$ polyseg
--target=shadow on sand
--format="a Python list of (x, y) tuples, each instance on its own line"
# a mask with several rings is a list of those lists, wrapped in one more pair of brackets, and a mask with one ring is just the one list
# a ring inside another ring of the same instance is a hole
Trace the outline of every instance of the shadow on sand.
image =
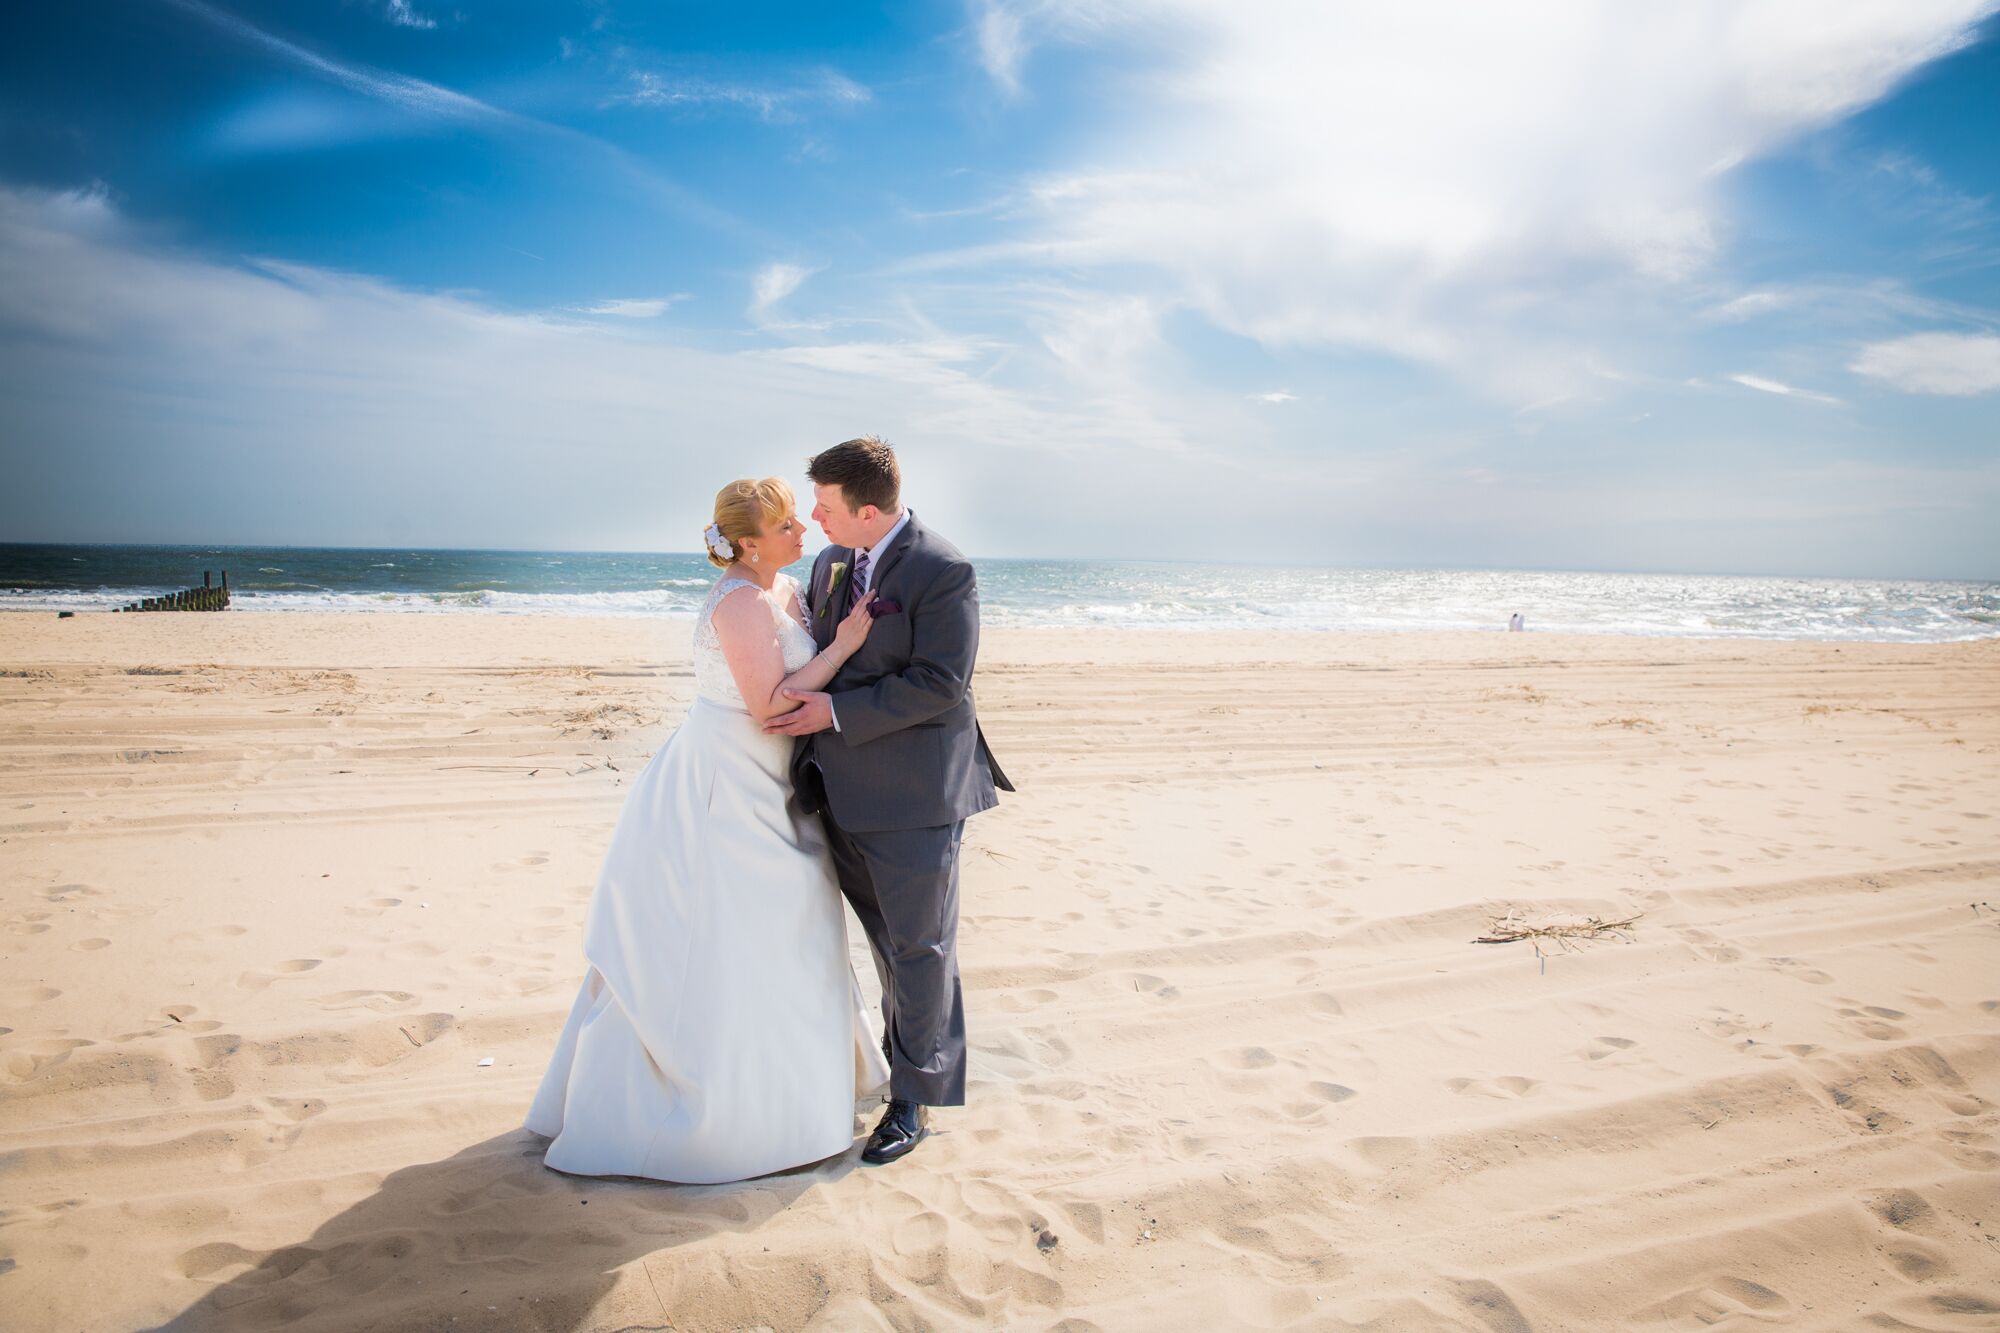
[(639, 1257), (723, 1233), (755, 1229), (821, 1184), (837, 1180), (855, 1168), (853, 1151), (809, 1167), (741, 1183), (701, 1186), (564, 1176), (541, 1164), (546, 1141), (519, 1129), (468, 1147), (450, 1158), (397, 1170), (370, 1196), (325, 1222), (305, 1241), (261, 1254), (222, 1241), (201, 1246), (182, 1259), (189, 1276), (218, 1282), (204, 1297), (157, 1328), (177, 1333), (237, 1330), (490, 1330), (667, 1329), (678, 1324), (659, 1313), (673, 1291), (655, 1287), (656, 1298), (596, 1310), (618, 1283), (617, 1270)]

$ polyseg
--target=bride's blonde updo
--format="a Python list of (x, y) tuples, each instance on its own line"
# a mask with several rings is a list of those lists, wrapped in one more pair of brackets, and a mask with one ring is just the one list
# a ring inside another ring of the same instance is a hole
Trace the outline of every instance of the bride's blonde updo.
[[(781, 478), (770, 477), (760, 480), (743, 479), (731, 482), (719, 491), (714, 501), (713, 524), (739, 557), (742, 553), (741, 539), (760, 536), (768, 524), (793, 516), (796, 510), (795, 496), (789, 487)], [(727, 569), (733, 558), (722, 556), (705, 540), (708, 558), (713, 565)]]

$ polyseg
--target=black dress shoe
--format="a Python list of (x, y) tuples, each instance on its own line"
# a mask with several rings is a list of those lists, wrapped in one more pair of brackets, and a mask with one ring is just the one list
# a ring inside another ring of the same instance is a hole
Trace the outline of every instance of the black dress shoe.
[(871, 1165), (880, 1165), (895, 1161), (907, 1154), (929, 1133), (925, 1108), (920, 1104), (908, 1100), (892, 1099), (861, 1153), (861, 1161)]

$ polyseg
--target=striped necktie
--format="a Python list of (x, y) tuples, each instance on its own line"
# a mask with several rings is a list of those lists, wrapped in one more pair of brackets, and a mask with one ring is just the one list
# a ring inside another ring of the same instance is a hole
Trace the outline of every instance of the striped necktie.
[(851, 573), (844, 611), (850, 611), (862, 595), (866, 585), (870, 563), (868, 553), (864, 551), (858, 553)]

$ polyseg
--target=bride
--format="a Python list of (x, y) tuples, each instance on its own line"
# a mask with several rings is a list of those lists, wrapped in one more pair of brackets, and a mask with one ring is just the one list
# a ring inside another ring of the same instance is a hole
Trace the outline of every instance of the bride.
[(526, 1120), (527, 1129), (550, 1138), (544, 1162), (562, 1172), (708, 1183), (743, 1179), (822, 1160), (851, 1146), (858, 1103), (879, 1099), (889, 1078), (882, 1052), (869, 1033), (848, 955), (842, 902), (818, 823), (790, 803), (791, 737), (763, 733), (762, 721), (796, 707), (783, 690), (820, 690), (868, 636), (873, 619), (865, 602), (847, 616), (830, 648), (816, 653), (796, 582), (780, 571), (801, 557), (806, 531), (783, 480), (735, 481), (718, 493), (707, 537), (711, 561), (725, 570), (695, 620), (695, 698), (684, 721), (642, 772), (627, 798), (600, 872), (585, 930), (586, 975)]

